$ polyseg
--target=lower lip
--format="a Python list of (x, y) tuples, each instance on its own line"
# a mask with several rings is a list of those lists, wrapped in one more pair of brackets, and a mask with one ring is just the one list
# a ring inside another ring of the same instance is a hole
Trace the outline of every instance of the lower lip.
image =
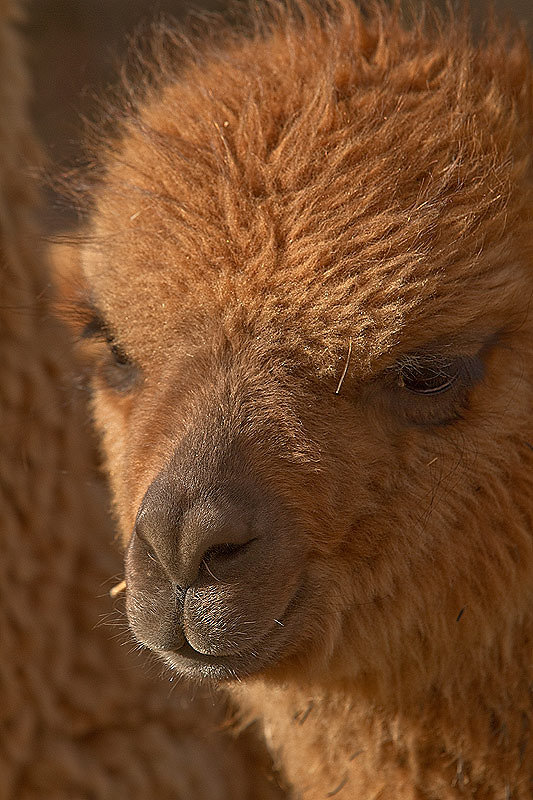
[(175, 652), (164, 651), (160, 653), (169, 665), (185, 677), (199, 679), (208, 679), (221, 682), (244, 678), (260, 670), (266, 664), (266, 659), (255, 655), (245, 653), (231, 657), (225, 656), (213, 656), (200, 653), (187, 643)]

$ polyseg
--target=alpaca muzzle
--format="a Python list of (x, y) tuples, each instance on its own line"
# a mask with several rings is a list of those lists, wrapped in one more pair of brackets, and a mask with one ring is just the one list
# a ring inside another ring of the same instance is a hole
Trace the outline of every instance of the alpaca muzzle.
[(234, 671), (255, 671), (278, 650), (285, 633), (283, 618), (293, 606), (301, 584), (301, 558), (297, 557), (289, 514), (279, 501), (245, 479), (198, 484), (198, 479), (174, 462), (150, 484), (141, 505), (126, 555), (127, 613), (134, 634), (141, 643), (161, 654), (169, 655), (174, 666), (181, 667), (195, 661), (194, 673), (202, 670), (202, 666), (224, 665)]

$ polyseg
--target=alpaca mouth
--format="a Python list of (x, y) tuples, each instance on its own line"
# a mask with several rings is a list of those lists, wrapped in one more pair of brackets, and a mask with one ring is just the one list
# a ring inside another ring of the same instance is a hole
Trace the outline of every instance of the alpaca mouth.
[(264, 659), (255, 653), (246, 653), (229, 656), (204, 654), (196, 650), (187, 642), (175, 652), (164, 651), (160, 653), (168, 665), (185, 677), (199, 680), (208, 679), (218, 682), (223, 682), (248, 676), (258, 671), (264, 664)]
[(212, 654), (200, 652), (186, 638), (183, 644), (175, 650), (157, 652), (169, 665), (183, 676), (199, 680), (207, 679), (218, 682), (242, 679), (258, 672), (286, 657), (294, 648), (300, 615), (300, 610), (304, 603), (304, 587), (300, 586), (292, 597), (280, 619), (274, 619), (272, 625), (254, 645), (253, 649), (246, 649), (229, 654)]

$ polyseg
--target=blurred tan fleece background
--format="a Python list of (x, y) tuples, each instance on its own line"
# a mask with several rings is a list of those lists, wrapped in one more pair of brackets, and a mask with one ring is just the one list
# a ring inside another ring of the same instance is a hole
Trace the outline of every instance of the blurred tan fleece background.
[[(227, 0), (104, 0), (27, 0), (28, 18), (26, 29), (35, 92), (33, 110), (36, 127), (51, 160), (52, 172), (60, 166), (67, 167), (79, 158), (82, 132), (81, 115), (91, 118), (95, 108), (95, 97), (100, 96), (116, 82), (117, 70), (127, 50), (128, 37), (151, 20), (162, 14), (176, 18), (177, 22), (194, 9), (225, 11)], [(533, 0), (492, 0), (498, 12), (523, 22), (533, 47)], [(69, 216), (67, 210), (58, 208), (53, 197), (47, 207), (47, 224), (56, 228), (68, 224)], [(482, 20), (490, 0), (470, 0), (477, 26)], [(428, 0), (438, 6), (443, 6), (446, 0)]]

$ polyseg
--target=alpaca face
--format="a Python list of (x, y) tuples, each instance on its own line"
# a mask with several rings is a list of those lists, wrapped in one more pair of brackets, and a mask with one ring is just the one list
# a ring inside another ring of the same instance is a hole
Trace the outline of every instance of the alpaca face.
[(89, 301), (83, 337), (93, 350), (95, 418), (100, 429), (125, 548), (128, 618), (136, 637), (184, 675), (219, 679), (306, 669), (346, 677), (395, 674), (421, 664), (428, 679), (488, 646), (492, 630), (525, 602), (531, 558), (523, 461), (527, 462), (532, 390), (529, 368), (531, 272), (530, 173), (524, 145), (531, 129), (523, 101), (524, 69), (512, 73), (503, 43), (477, 54), (452, 33), (426, 40), (401, 28), (394, 16), (355, 29), (356, 10), (350, 6), (328, 31), (308, 19), (303, 28), (287, 19), (285, 33), (232, 45), (232, 58), (213, 57), (147, 98), (107, 155), (105, 179), (96, 191), (91, 235), (81, 257)]

